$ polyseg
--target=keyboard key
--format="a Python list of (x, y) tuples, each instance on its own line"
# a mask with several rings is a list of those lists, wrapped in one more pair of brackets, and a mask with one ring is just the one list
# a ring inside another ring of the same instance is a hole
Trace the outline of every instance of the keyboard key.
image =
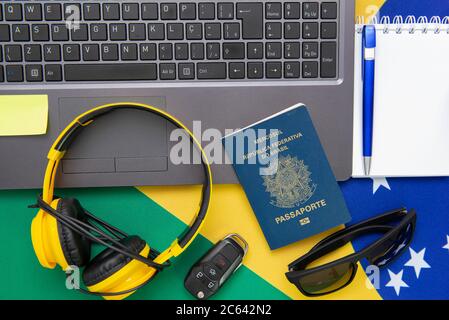
[(63, 5), (64, 10), (63, 12), (64, 20), (72, 22), (79, 22), (81, 19), (81, 4), (68, 3)]
[(234, 19), (234, 4), (232, 3), (218, 3), (217, 5), (218, 19), (221, 20), (230, 20)]
[(214, 79), (226, 79), (226, 63), (218, 62), (211, 62), (207, 63), (197, 63), (197, 78), (201, 80)]
[(302, 64), (302, 74), (303, 78), (317, 78), (318, 76), (318, 62), (314, 61), (304, 61)]
[(245, 2), (241, 3), (237, 3), (237, 19), (242, 20), (242, 35), (243, 39), (263, 39), (263, 17), (264, 19), (263, 11), (263, 7), (262, 3), (256, 3)]
[(303, 25), (303, 38), (306, 39), (318, 39), (318, 23), (316, 22), (304, 22)]
[(279, 22), (267, 22), (265, 28), (265, 35), (266, 39), (281, 39), (282, 37), (282, 24)]
[(0, 65), (0, 82), (4, 82), (5, 81), (3, 73), (3, 66)]
[(88, 39), (88, 29), (87, 24), (81, 23), (80, 23), (77, 28), (72, 28), (71, 33), (71, 40), (74, 41), (87, 41)]
[(299, 59), (300, 57), (300, 43), (298, 42), (288, 42), (284, 43), (284, 58), (287, 59)]
[(160, 5), (161, 9), (160, 7), (161, 14), (160, 12), (161, 18), (163, 20), (176, 20), (177, 18), (177, 4), (175, 3), (165, 3)]
[(99, 48), (98, 44), (83, 44), (82, 46), (82, 50), (83, 60), (86, 61), (99, 61), (100, 59)]
[(215, 18), (215, 4), (213, 3), (199, 3), (198, 6), (199, 19), (202, 20), (214, 20)]
[(175, 59), (178, 60), (188, 60), (189, 58), (189, 45), (186, 43), (179, 43), (175, 44)]
[(195, 79), (195, 68), (193, 63), (180, 63), (178, 66), (178, 78), (181, 80), (190, 80)]
[(83, 6), (83, 14), (84, 20), (92, 21), (99, 20), (100, 20), (101, 16), (101, 13), (100, 4), (96, 3), (84, 3)]
[(266, 45), (266, 58), (269, 59), (280, 59), (282, 56), (282, 46), (281, 42), (267, 42)]
[(180, 19), (183, 20), (195, 20), (196, 18), (196, 4), (194, 3), (181, 3), (179, 6), (180, 15)]
[(184, 38), (184, 25), (181, 23), (171, 23), (167, 24), (167, 39), (170, 40), (183, 40)]
[(33, 41), (49, 41), (49, 26), (46, 24), (33, 24), (31, 28), (31, 34)]
[(24, 45), (24, 55), (25, 61), (30, 62), (37, 62), (42, 60), (41, 51), (41, 46), (39, 45), (34, 44), (30, 45)]
[(236, 23), (225, 23), (224, 26), (224, 39), (227, 40), (236, 40), (240, 39), (240, 24)]
[(21, 21), (22, 19), (22, 5), (19, 3), (10, 3), (4, 5), (4, 16), (6, 21)]
[(24, 5), (25, 19), (28, 21), (38, 21), (42, 20), (42, 8), (41, 4), (37, 3), (27, 3)]
[(8, 82), (22, 82), (24, 81), (23, 74), (23, 69), (22, 65), (7, 65), (6, 68), (6, 78)]
[(118, 41), (127, 39), (127, 33), (126, 24), (118, 23), (120, 24), (110, 24), (109, 27), (109, 36), (110, 40), (118, 40)]
[(173, 45), (170, 43), (160, 43), (159, 46), (159, 59), (162, 60), (172, 60), (173, 58)]
[(44, 45), (43, 49), (44, 55), (44, 60), (47, 61), (59, 61), (61, 60), (61, 56), (60, 47), (58, 44), (51, 44), (49, 45)]
[(285, 62), (284, 65), (284, 77), (287, 78), (299, 78), (300, 76), (300, 63), (298, 62)]
[[(219, 23), (206, 23), (205, 26), (205, 38), (208, 40), (220, 40), (221, 38), (221, 24)], [(234, 35), (236, 38), (237, 36), (237, 30), (235, 30)], [(231, 31), (231, 35), (232, 37), (232, 33)]]
[(10, 41), (10, 30), (9, 25), (0, 25), (0, 42), (6, 42)]
[(56, 64), (52, 64), (50, 65), (46, 65), (45, 68), (45, 80), (49, 82), (58, 81), (62, 81), (62, 75), (61, 66)]
[(284, 23), (284, 38), (287, 39), (299, 39), (300, 37), (300, 23), (296, 22), (288, 22)]
[(107, 25), (103, 23), (100, 23), (96, 24), (90, 24), (90, 36), (91, 40), (96, 41), (104, 41), (108, 39), (107, 26)]
[(129, 39), (132, 40), (146, 40), (146, 28), (145, 24), (141, 23), (133, 23), (129, 25)]
[(300, 17), (300, 3), (296, 2), (290, 2), (284, 4), (284, 18), (287, 19), (299, 19)]
[(159, 74), (161, 80), (175, 80), (176, 78), (176, 64), (172, 63), (161, 63), (159, 66), (160, 74), (160, 76)]
[(282, 77), (282, 66), (281, 62), (267, 62), (266, 65), (265, 69), (266, 71), (266, 78), (271, 79), (278, 79)]
[(304, 42), (303, 45), (302, 55), (303, 59), (314, 59), (318, 58), (318, 43), (316, 42)]
[(231, 62), (233, 63), (229, 63), (229, 78), (232, 79), (244, 79), (245, 77), (245, 63), (241, 62)]
[(208, 60), (216, 60), (220, 59), (221, 54), (220, 49), (220, 43), (207, 43), (206, 46), (206, 56)]
[(139, 18), (139, 4), (137, 3), (123, 3), (122, 6), (122, 16), (123, 20), (138, 20)]
[(26, 79), (27, 81), (32, 82), (41, 82), (43, 81), (42, 66), (40, 65), (26, 65), (25, 69)]
[(63, 45), (63, 57), (64, 61), (79, 61), (80, 59), (80, 48), (78, 44), (65, 44), (67, 45)]
[(107, 61), (117, 61), (119, 58), (118, 49), (118, 45), (116, 44), (102, 44), (101, 48), (101, 52), (102, 60)]
[(337, 75), (337, 46), (336, 42), (321, 42), (321, 60), (320, 73), (322, 78), (335, 78)]
[(316, 2), (304, 2), (303, 5), (303, 16), (302, 14), (303, 19), (318, 19), (319, 15), (319, 4)]
[(264, 72), (264, 66), (262, 62), (248, 62), (247, 65), (247, 75), (249, 79), (259, 79), (263, 78)]
[(104, 3), (102, 7), (103, 15), (103, 19), (106, 20), (119, 20), (120, 18), (120, 5), (117, 3)]
[(156, 64), (150, 63), (114, 63), (112, 64), (66, 64), (64, 67), (64, 73), (66, 81), (113, 81), (142, 80), (157, 80), (157, 68)]
[(55, 41), (68, 41), (69, 39), (69, 35), (67, 27), (65, 24), (52, 24), (51, 27), (52, 40)]
[(148, 36), (149, 40), (164, 40), (165, 38), (164, 24), (160, 23), (152, 23), (148, 24)]
[(337, 37), (337, 23), (335, 22), (322, 22), (321, 25), (321, 37), (324, 39), (336, 39)]
[(22, 41), (29, 41), (30, 39), (30, 37), (29, 26), (24, 24), (15, 24), (11, 26), (12, 28), (12, 33), (13, 41), (19, 42)]
[(265, 4), (265, 15), (266, 19), (281, 19), (282, 17), (282, 4), (278, 2), (271, 2)]
[(190, 23), (186, 24), (186, 38), (189, 40), (201, 40), (202, 38), (203, 31), (202, 30), (202, 24), (200, 23)]
[(245, 47), (244, 43), (223, 43), (223, 59), (244, 59), (245, 57)]
[(5, 53), (5, 61), (8, 62), (18, 62), (22, 61), (22, 49), (20, 45), (7, 45), (4, 47)]
[(337, 17), (337, 12), (338, 10), (337, 3), (333, 2), (325, 2), (321, 4), (321, 18), (324, 19), (336, 19)]
[(156, 60), (156, 44), (152, 43), (143, 43), (139, 45), (140, 51), (140, 59), (143, 60)]
[(121, 45), (121, 60), (126, 60), (124, 61), (133, 60), (137, 60), (138, 57), (136, 56), (138, 55), (137, 50), (137, 44), (131, 43), (124, 43), (122, 44)]
[(158, 4), (156, 3), (143, 3), (141, 6), (141, 16), (142, 20), (157, 20), (158, 18)]
[(49, 21), (58, 21), (62, 20), (61, 7), (61, 5), (57, 3), (47, 3), (49, 4), (44, 4), (44, 15), (46, 20)]
[(252, 43), (248, 43), (247, 46), (247, 58), (250, 59), (263, 59), (264, 52), (263, 47), (263, 43), (258, 42), (254, 42)]
[(204, 58), (204, 44), (202, 43), (192, 43), (190, 46), (190, 51), (191, 59), (194, 60), (203, 60)]

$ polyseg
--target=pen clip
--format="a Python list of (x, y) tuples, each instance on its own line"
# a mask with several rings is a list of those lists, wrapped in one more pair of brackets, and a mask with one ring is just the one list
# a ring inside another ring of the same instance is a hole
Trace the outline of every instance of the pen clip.
[(361, 57), (361, 61), (362, 67), (361, 65), (362, 77), (362, 83), (364, 79), (364, 70), (365, 66), (364, 62), (365, 54), (365, 44), (366, 34), (365, 30), (366, 26), (364, 26), (362, 30), (362, 41), (361, 50), (362, 52)]

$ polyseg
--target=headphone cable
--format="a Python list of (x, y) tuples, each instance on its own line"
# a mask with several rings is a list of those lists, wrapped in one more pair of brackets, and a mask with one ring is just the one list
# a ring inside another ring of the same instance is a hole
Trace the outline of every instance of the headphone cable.
[[(124, 255), (137, 260), (145, 264), (158, 270), (162, 270), (164, 268), (169, 266), (170, 262), (168, 261), (161, 264), (157, 263), (150, 259), (144, 257), (131, 251), (121, 243), (109, 236), (97, 227), (88, 224), (74, 218), (62, 215), (61, 213), (54, 209), (39, 196), (36, 205), (32, 205), (31, 207), (38, 207), (54, 217), (61, 223), (80, 235), (92, 241), (92, 242), (100, 244)], [(104, 237), (101, 238), (89, 232), (84, 228), (90, 229)]]

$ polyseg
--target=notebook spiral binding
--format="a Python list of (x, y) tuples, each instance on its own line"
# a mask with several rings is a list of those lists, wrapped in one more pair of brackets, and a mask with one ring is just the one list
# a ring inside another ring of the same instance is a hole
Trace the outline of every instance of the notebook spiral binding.
[(426, 34), (432, 32), (436, 34), (443, 33), (447, 33), (449, 36), (449, 16), (442, 18), (438, 16), (434, 16), (429, 19), (424, 16), (417, 17), (412, 15), (406, 17), (400, 16), (396, 16), (392, 19), (388, 16), (384, 16), (380, 18), (374, 16), (365, 24), (365, 17), (359, 15), (356, 19), (356, 32), (361, 33), (363, 29), (363, 25), (368, 24), (379, 25), (381, 30), (385, 33), (394, 32), (398, 34), (405, 32), (412, 34), (419, 32)]

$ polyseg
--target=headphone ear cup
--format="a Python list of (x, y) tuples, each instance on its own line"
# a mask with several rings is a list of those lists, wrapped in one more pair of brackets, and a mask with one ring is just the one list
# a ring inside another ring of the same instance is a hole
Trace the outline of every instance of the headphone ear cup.
[[(125, 291), (131, 289), (140, 285), (154, 276), (157, 270), (137, 260), (131, 258), (110, 248), (107, 248), (91, 260), (85, 268), (83, 272), (83, 281), (90, 291), (95, 292), (104, 292), (111, 293)], [(143, 239), (137, 236), (130, 236), (119, 241), (135, 254), (139, 254), (145, 257), (149, 257), (150, 248)], [(104, 296), (105, 299), (113, 299), (115, 300), (122, 299), (132, 294), (133, 292), (127, 294), (116, 296)]]
[[(58, 231), (61, 247), (67, 262), (70, 265), (74, 265), (80, 267), (84, 266), (90, 261), (91, 248), (91, 244), (89, 240), (64, 225), (58, 221)], [(83, 208), (77, 199), (70, 198), (66, 199), (60, 198), (56, 208), (63, 215), (77, 219), (84, 222), (87, 221)]]
[[(53, 268), (58, 264), (64, 271), (69, 265), (84, 266), (89, 261), (91, 249), (90, 241), (62, 224), (54, 217), (41, 209), (33, 220), (31, 227), (31, 236), (33, 245), (37, 258), (42, 266), (48, 268)], [(59, 212), (63, 215), (86, 221), (85, 213), (77, 199), (63, 199), (59, 198), (52, 201), (51, 207)]]

